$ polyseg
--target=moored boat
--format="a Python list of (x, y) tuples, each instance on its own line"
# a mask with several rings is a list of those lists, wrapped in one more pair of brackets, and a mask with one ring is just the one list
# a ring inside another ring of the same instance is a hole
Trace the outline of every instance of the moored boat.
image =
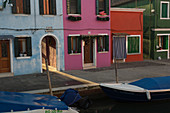
[(126, 101), (146, 101), (163, 100), (170, 99), (170, 76), (166, 76), (168, 77), (158, 77), (148, 78), (140, 79), (140, 80), (128, 83), (104, 83), (100, 84), (100, 86), (105, 93), (110, 97), (113, 99), (117, 100)]
[(24, 93), (10, 92), (0, 91), (0, 112), (3, 113), (7, 113), (11, 112), (18, 113), (56, 113), (60, 112), (65, 113), (78, 113), (78, 112), (74, 110), (69, 107), (57, 97), (55, 96), (46, 95), (32, 94)]

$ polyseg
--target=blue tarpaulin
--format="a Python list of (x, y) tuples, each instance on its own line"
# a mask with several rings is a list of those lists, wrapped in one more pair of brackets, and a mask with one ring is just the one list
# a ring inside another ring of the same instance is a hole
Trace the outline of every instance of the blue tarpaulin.
[(28, 109), (32, 110), (37, 109), (42, 109), (44, 106), (44, 109), (51, 109), (53, 110), (57, 108), (57, 110), (68, 110), (68, 106), (63, 102), (58, 99), (58, 97), (54, 96), (46, 95), (30, 94), (25, 93), (9, 92), (0, 91), (0, 112), (10, 112), (11, 110), (16, 111), (24, 111)]
[(133, 82), (129, 83), (129, 84), (141, 87), (148, 90), (157, 90), (166, 89), (170, 89), (170, 76), (166, 76), (168, 77), (160, 77), (146, 78)]

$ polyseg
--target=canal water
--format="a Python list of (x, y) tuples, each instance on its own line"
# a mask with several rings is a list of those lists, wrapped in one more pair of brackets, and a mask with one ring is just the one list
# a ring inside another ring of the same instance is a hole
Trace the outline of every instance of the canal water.
[(93, 103), (92, 104), (87, 110), (80, 110), (80, 113), (170, 113), (170, 100), (159, 101), (153, 102), (121, 102), (115, 101), (111, 99), (105, 95), (103, 95), (99, 98), (91, 99)]

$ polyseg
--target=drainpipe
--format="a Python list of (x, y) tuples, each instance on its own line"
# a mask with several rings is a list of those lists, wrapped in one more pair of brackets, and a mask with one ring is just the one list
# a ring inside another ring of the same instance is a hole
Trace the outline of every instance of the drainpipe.
[[(34, 0), (34, 28), (35, 30), (37, 25), (35, 24), (37, 24), (36, 21), (36, 0)], [(34, 30), (34, 32), (35, 32), (35, 31)]]
[(149, 0), (149, 7), (150, 5), (149, 14), (149, 58), (151, 58), (151, 0)]

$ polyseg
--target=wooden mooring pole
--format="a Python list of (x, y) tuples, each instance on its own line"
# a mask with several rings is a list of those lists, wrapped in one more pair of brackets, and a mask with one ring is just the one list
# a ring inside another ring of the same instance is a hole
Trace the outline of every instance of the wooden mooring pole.
[(50, 95), (53, 96), (52, 88), (50, 76), (48, 66), (48, 61), (45, 57), (46, 68), (48, 79), (49, 83), (49, 87)]

